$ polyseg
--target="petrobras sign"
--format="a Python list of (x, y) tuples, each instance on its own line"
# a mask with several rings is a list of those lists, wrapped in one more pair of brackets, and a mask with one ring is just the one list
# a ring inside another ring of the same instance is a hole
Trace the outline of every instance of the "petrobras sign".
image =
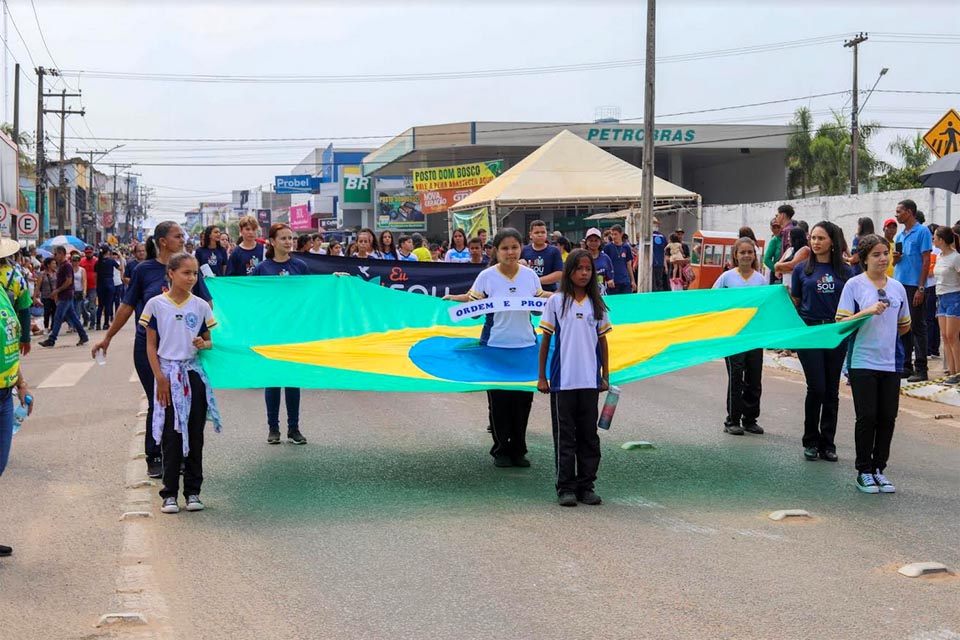
[(294, 193), (312, 193), (312, 178), (308, 175), (291, 175), (289, 176), (275, 176), (274, 192), (279, 193), (287, 194)]

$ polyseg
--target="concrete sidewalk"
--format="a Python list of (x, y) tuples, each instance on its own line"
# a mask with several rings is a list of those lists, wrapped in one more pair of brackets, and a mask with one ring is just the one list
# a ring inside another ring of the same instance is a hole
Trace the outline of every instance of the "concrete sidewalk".
[[(901, 393), (909, 397), (926, 400), (953, 406), (960, 407), (960, 387), (956, 386), (943, 384), (932, 381), (922, 383), (910, 384), (903, 380), (901, 384)], [(764, 366), (789, 371), (803, 375), (801, 364), (795, 356), (779, 356), (775, 352), (764, 350)]]

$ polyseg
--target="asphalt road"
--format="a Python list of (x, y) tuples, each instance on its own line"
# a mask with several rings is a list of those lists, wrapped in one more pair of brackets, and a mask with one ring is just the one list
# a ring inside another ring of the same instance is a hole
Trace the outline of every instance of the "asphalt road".
[[(725, 376), (722, 364), (712, 364), (625, 386), (612, 431), (602, 434), (603, 455), (597, 488), (605, 504), (564, 510), (554, 502), (547, 398), (536, 399), (528, 439), (532, 469), (495, 469), (490, 461), (484, 396), (304, 392), (301, 425), (309, 445), (267, 446), (262, 391), (218, 392), (226, 429), (206, 435), (204, 513), (160, 514), (155, 493), (149, 505), (156, 517), (144, 523), (154, 577), (149, 586), (163, 606), (146, 611), (156, 637), (200, 638), (861, 638), (960, 638), (960, 577), (910, 580), (895, 573), (906, 562), (934, 560), (960, 570), (960, 421), (931, 417), (945, 409), (932, 403), (904, 399), (888, 474), (899, 488), (895, 495), (863, 495), (854, 489), (852, 403), (842, 398), (838, 464), (803, 461), (800, 440), (804, 388), (798, 375), (764, 371), (763, 436), (732, 437), (721, 432)], [(0, 560), (0, 638), (132, 637), (129, 629), (106, 632), (92, 626), (114, 603), (122, 543), (119, 516), (141, 390), (130, 381), (129, 336), (116, 341), (107, 367), (95, 367), (72, 388), (38, 390), (37, 413), (15, 439), (12, 462), (0, 483), (0, 541), (15, 546), (15, 556)], [(27, 358), (32, 379), (43, 378), (62, 358), (80, 360), (79, 350), (63, 347)], [(815, 516), (809, 523), (774, 523), (766, 514), (784, 508), (804, 508)], [(656, 449), (625, 451), (618, 446), (628, 440), (651, 440)]]

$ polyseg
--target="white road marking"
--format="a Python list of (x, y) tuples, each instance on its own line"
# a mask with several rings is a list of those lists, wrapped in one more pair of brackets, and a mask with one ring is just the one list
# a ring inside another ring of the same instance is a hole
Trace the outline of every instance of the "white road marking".
[(74, 363), (68, 363), (60, 365), (55, 371), (38, 385), (38, 388), (59, 388), (75, 386), (92, 367), (94, 363), (92, 362)]

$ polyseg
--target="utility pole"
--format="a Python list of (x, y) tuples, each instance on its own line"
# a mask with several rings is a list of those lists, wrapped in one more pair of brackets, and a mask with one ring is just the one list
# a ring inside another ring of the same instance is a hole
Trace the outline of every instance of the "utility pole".
[(117, 145), (112, 148), (107, 150), (83, 150), (77, 149), (75, 153), (82, 154), (89, 154), (89, 162), (88, 169), (90, 174), (88, 191), (89, 199), (89, 211), (93, 218), (92, 226), (93, 234), (96, 237), (97, 218), (98, 210), (98, 200), (94, 190), (95, 181), (94, 158), (94, 154), (98, 155), (99, 160), (111, 152), (123, 146), (124, 145)]
[(36, 69), (38, 81), (36, 141), (37, 152), (36, 167), (36, 191), (35, 204), (39, 222), (38, 243), (44, 239), (44, 234), (47, 227), (45, 200), (46, 182), (46, 170), (44, 158), (44, 145), (43, 110), (44, 78), (46, 71), (42, 66)]
[[(117, 186), (118, 170), (123, 170), (128, 168), (133, 165), (122, 165), (114, 163), (110, 165), (113, 169), (112, 196), (111, 201), (111, 205), (114, 221), (112, 226), (116, 226), (117, 212)], [(108, 227), (105, 227), (105, 232)]]
[(654, 202), (654, 137), (655, 115), (655, 68), (656, 46), (656, 0), (647, 0), (647, 13), (645, 67), (644, 111), (643, 115), (644, 133), (642, 165), (641, 205), (640, 218), (640, 237), (637, 242), (638, 260), (638, 277), (637, 282), (638, 292), (650, 292), (652, 283), (651, 270), (652, 247), (648, 247), (652, 233), (652, 221)]
[(130, 232), (131, 222), (131, 212), (132, 206), (130, 200), (130, 177), (142, 177), (142, 174), (134, 173), (128, 171), (125, 176), (126, 178), (126, 197), (125, 220), (125, 232), (128, 240), (132, 235)]
[[(4, 101), (3, 114), (5, 123), (9, 121), (9, 107), (8, 72), (8, 48), (5, 44), (3, 56), (3, 97)], [(8, 9), (7, 0), (2, 0), (3, 26), (3, 43), (9, 43), (7, 21), (8, 23)], [(11, 224), (12, 228), (16, 225)]]
[[(18, 170), (16, 175), (19, 176), (20, 153), (19, 140), (20, 135), (19, 122), (19, 84), (20, 66), (18, 62), (15, 66), (14, 93), (13, 121), (12, 126), (13, 140), (17, 150), (17, 166)], [(9, 222), (11, 238), (17, 241), (18, 237), (18, 227), (15, 220), (11, 218)], [(20, 192), (17, 184), (16, 196), (17, 200), (15, 208), (19, 211), (19, 204)]]
[(843, 43), (845, 48), (853, 48), (853, 83), (851, 129), (851, 153), (850, 176), (850, 192), (852, 196), (858, 194), (858, 155), (859, 151), (858, 106), (859, 102), (858, 71), (858, 46), (869, 38), (866, 33), (861, 32), (854, 38)]
[(57, 110), (42, 109), (42, 113), (55, 113), (60, 115), (60, 160), (57, 205), (57, 217), (58, 235), (65, 234), (65, 216), (69, 201), (66, 193), (65, 153), (65, 120), (67, 115), (75, 114), (83, 116), (86, 110), (67, 110), (66, 105), (66, 97), (80, 97), (79, 93), (68, 94), (65, 89), (58, 94), (41, 94), (45, 97), (61, 97), (61, 108)]

